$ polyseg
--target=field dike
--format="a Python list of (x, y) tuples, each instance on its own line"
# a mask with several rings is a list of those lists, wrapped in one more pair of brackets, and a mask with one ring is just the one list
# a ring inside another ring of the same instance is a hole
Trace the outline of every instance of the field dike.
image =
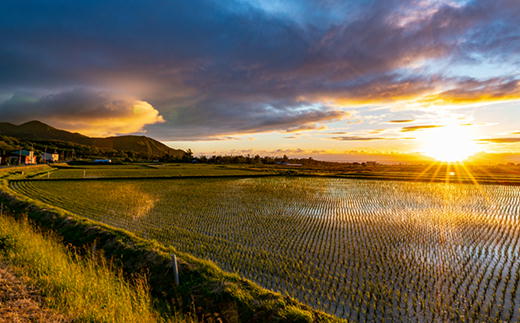
[[(9, 189), (7, 178), (3, 178), (0, 188), (0, 202), (5, 210), (19, 217), (26, 217), (42, 228), (51, 230), (63, 238), (64, 243), (80, 248), (95, 248), (102, 251), (106, 257), (122, 268), (127, 275), (146, 273), (158, 308), (165, 314), (175, 309), (191, 313), (195, 312), (201, 321), (250, 322), (325, 322), (339, 321), (338, 318), (313, 309), (287, 296), (267, 290), (235, 274), (227, 273), (218, 268), (213, 262), (202, 260), (154, 241), (142, 239), (132, 233), (84, 218), (63, 210), (26, 197)], [(180, 283), (176, 286), (172, 263), (172, 254), (177, 255)]]

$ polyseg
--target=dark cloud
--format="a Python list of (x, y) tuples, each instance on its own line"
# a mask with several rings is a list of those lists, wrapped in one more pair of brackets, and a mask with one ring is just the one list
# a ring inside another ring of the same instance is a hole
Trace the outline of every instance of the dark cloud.
[(216, 134), (251, 133), (274, 131), (300, 131), (316, 127), (315, 123), (342, 119), (350, 115), (346, 112), (334, 110), (326, 106), (312, 104), (305, 102), (282, 101), (265, 103), (243, 102), (237, 102), (209, 100), (188, 106), (182, 106), (174, 108), (168, 113), (164, 115), (165, 119), (170, 120), (168, 124), (153, 125), (149, 127), (159, 138), (191, 138), (199, 136), (206, 137)]
[(401, 128), (401, 132), (408, 132), (419, 131), (419, 130), (435, 128), (444, 127), (440, 125), (420, 125), (418, 126), (409, 126)]
[[(166, 139), (199, 138), (224, 134), (307, 129), (321, 122), (340, 119), (345, 115), (330, 105), (368, 104), (410, 100), (425, 96), (424, 104), (461, 103), (520, 98), (519, 84), (516, 75), (487, 80), (451, 77), (437, 73), (416, 73), (421, 63), (443, 59), (455, 62), (504, 61), (519, 65), (520, 37), (517, 20), (520, 15), (520, 3), (516, 0), (474, 0), (458, 5), (440, 1), (393, 0), (359, 1), (286, 1), (275, 7), (268, 1), (211, 0), (189, 1), (59, 0), (55, 1), (5, 0), (0, 3), (0, 96), (25, 90), (40, 103), (17, 102), (19, 108), (25, 103), (34, 114), (14, 113), (8, 102), (0, 107), (1, 116), (35, 119), (49, 109), (49, 114), (68, 121), (74, 118), (74, 108), (57, 112), (45, 102), (49, 92), (67, 98), (69, 88), (95, 88), (79, 100), (97, 107), (106, 105), (106, 99), (96, 94), (101, 91), (111, 97), (128, 98), (148, 103), (164, 117), (165, 124), (145, 126), (151, 134)], [(79, 112), (91, 110), (80, 105)], [(438, 94), (438, 88), (448, 89)]]
[(494, 143), (498, 143), (502, 144), (509, 143), (520, 143), (520, 138), (489, 138), (487, 139), (479, 139), (479, 141)]

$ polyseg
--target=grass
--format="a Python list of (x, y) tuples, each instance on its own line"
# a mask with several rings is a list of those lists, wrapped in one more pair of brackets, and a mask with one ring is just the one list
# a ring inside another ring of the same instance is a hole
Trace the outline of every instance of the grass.
[(34, 166), (8, 167), (4, 167), (0, 168), (0, 179), (4, 179), (29, 178), (46, 174), (55, 170), (47, 165), (36, 165)]
[(56, 310), (75, 321), (96, 322), (156, 322), (160, 318), (157, 312), (153, 309), (147, 281), (142, 277), (138, 277), (130, 281), (126, 280), (121, 272), (115, 269), (96, 253), (90, 252), (81, 257), (77, 252), (67, 250), (62, 244), (57, 237), (37, 231), (26, 221), (17, 221), (13, 218), (2, 216), (0, 220), (0, 246), (1, 256), (18, 275), (27, 277), (41, 290), (45, 297), (46, 305)]

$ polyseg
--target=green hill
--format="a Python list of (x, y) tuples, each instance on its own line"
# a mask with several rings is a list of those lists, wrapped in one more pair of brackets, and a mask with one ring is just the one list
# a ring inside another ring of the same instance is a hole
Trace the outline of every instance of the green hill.
[(144, 158), (160, 158), (168, 156), (172, 158), (183, 158), (186, 154), (183, 150), (173, 149), (151, 138), (144, 136), (117, 136), (105, 138), (93, 138), (80, 134), (58, 129), (48, 125), (39, 121), (31, 121), (20, 125), (14, 125), (10, 123), (0, 123), (0, 136), (11, 137), (27, 142), (56, 144), (57, 147), (70, 146), (76, 148), (77, 145), (86, 146), (86, 151), (90, 146), (95, 152), (104, 153), (129, 153)]

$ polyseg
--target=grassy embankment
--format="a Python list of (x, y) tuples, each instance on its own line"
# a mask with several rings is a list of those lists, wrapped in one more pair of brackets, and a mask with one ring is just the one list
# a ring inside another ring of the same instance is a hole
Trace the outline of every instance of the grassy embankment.
[[(156, 242), (142, 239), (129, 232), (111, 227), (76, 215), (19, 194), (9, 189), (7, 179), (4, 178), (1, 186), (0, 203), (4, 203), (12, 213), (25, 215), (40, 227), (52, 230), (67, 243), (82, 248), (94, 245), (104, 252), (105, 256), (123, 269), (126, 275), (146, 275), (149, 282), (154, 300), (161, 310), (163, 316), (173, 315), (170, 309), (175, 308), (185, 312), (196, 312), (200, 320), (216, 321), (221, 318), (228, 322), (281, 321), (291, 322), (328, 321), (337, 321), (337, 318), (315, 310), (286, 296), (266, 290), (251, 282), (236, 275), (224, 272), (211, 262), (198, 259), (188, 254), (178, 252), (175, 248), (165, 246)], [(171, 254), (176, 254), (179, 260), (180, 285), (175, 285), (171, 267)], [(35, 176), (50, 169), (41, 169), (22, 176)], [(14, 176), (21, 177), (21, 173)]]
[(104, 261), (102, 257), (92, 252), (83, 256), (66, 249), (57, 238), (37, 231), (26, 221), (17, 221), (11, 217), (0, 216), (0, 258), (15, 274), (26, 278), (40, 290), (44, 297), (44, 305), (54, 309), (63, 314), (67, 319), (80, 321), (99, 322), (155, 322), (160, 316), (152, 309), (152, 301), (147, 283), (144, 278), (138, 278), (130, 282), (123, 278), (122, 273), (116, 270)]
[[(44, 305), (64, 315), (66, 320), (96, 322), (157, 322), (166, 320), (153, 308), (153, 300), (150, 293), (150, 288), (145, 276), (136, 276), (131, 279), (126, 278), (120, 269), (107, 262), (100, 252), (96, 252), (92, 249), (82, 250), (81, 254), (74, 249), (68, 249), (62, 242), (59, 236), (50, 232), (44, 232), (30, 224), (26, 216), (18, 214), (17, 220), (3, 202), (0, 205), (0, 261), (11, 271), (36, 287), (42, 293)], [(37, 166), (33, 167), (0, 168), (0, 178), (10, 178), (33, 177), (52, 170), (47, 166)], [(188, 316), (172, 315), (168, 321), (192, 320)]]

